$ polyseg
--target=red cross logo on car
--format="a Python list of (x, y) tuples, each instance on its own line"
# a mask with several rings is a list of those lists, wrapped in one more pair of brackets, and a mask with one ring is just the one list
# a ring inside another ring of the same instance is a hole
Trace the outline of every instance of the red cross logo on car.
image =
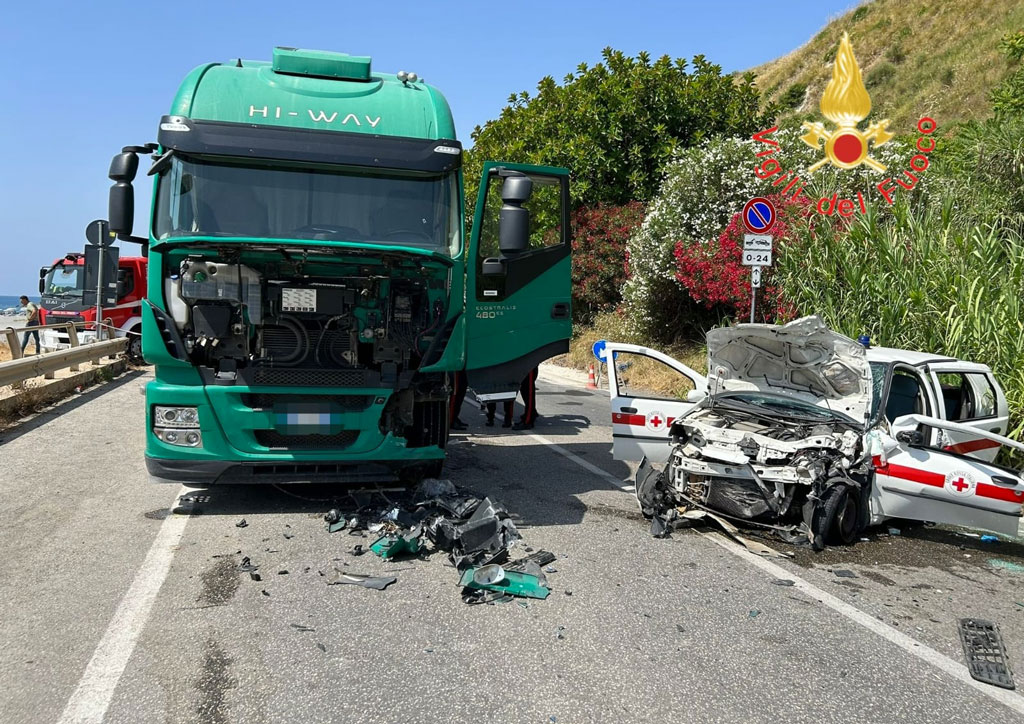
[(976, 482), (974, 477), (970, 472), (962, 470), (949, 472), (946, 477), (944, 483), (945, 489), (952, 495), (965, 497), (974, 494)]
[(665, 427), (667, 423), (665, 415), (660, 411), (654, 410), (647, 414), (645, 423), (647, 428), (654, 431), (659, 431)]

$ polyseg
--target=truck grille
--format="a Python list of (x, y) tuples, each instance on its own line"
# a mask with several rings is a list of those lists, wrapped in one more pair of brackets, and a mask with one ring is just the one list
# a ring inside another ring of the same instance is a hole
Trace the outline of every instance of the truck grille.
[(274, 430), (258, 430), (254, 432), (257, 443), (269, 448), (291, 450), (343, 449), (352, 445), (359, 436), (359, 430), (346, 430), (333, 434), (309, 434), (287, 435)]
[(367, 372), (363, 370), (332, 370), (288, 368), (258, 368), (253, 375), (252, 384), (262, 386), (310, 386), (363, 387), (367, 386), (368, 376)]
[(372, 404), (374, 397), (369, 395), (306, 395), (255, 393), (246, 393), (241, 395), (242, 404), (254, 409), (273, 408), (275, 404), (315, 403), (319, 404), (330, 403), (343, 410), (350, 411), (359, 411), (364, 410)]

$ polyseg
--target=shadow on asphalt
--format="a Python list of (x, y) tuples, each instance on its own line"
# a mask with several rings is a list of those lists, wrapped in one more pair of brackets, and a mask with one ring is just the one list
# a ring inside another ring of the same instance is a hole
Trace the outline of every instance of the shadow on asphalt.
[(80, 394), (75, 394), (46, 407), (22, 422), (15, 422), (9, 427), (0, 432), (0, 446), (13, 441), (19, 437), (42, 427), (54, 419), (122, 386), (143, 376), (148, 370), (139, 368), (129, 368), (126, 372), (112, 381), (89, 387)]
[[(545, 445), (533, 442), (513, 447), (479, 445), (474, 442), (475, 435), (455, 434), (452, 440), (443, 475), (459, 485), (503, 503), (517, 524), (525, 526), (554, 526), (575, 524), (582, 521), (587, 508), (577, 497), (596, 490), (615, 490), (608, 482), (579, 468)], [(354, 513), (362, 504), (382, 507), (390, 501), (401, 502), (405, 493), (396, 485), (348, 485), (338, 484), (253, 485), (227, 485), (196, 489), (192, 495), (199, 496), (192, 514), (235, 517), (287, 513), (321, 515), (333, 507)], [(631, 472), (626, 464), (609, 459), (607, 442), (565, 444), (572, 453), (597, 464), (611, 475), (624, 478)], [(518, 456), (516, 461), (507, 460), (509, 455)], [(568, 468), (572, 474), (558, 474)]]

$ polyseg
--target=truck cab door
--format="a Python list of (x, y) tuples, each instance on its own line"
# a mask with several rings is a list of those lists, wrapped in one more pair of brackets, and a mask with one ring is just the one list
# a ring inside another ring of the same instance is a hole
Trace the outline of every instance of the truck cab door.
[(613, 458), (617, 460), (638, 461), (645, 457), (652, 462), (667, 462), (671, 451), (670, 429), (672, 422), (692, 410), (706, 394), (707, 384), (706, 377), (664, 354), (641, 346), (610, 342), (605, 345), (611, 410), (613, 445)]
[[(1008, 429), (1009, 417), (1005, 395), (991, 372), (985, 367), (968, 363), (943, 363), (929, 365), (929, 373), (935, 389), (940, 398), (940, 417), (976, 429), (1005, 435)], [(939, 444), (949, 451), (991, 462), (996, 458), (1000, 449), (999, 443), (968, 432), (942, 430), (944, 438), (940, 439), (937, 434), (933, 444)]]
[[(571, 334), (571, 237), (568, 176), (567, 169), (519, 164), (485, 162), (467, 256), (466, 323), (466, 380), (480, 398), (491, 399), (513, 397), (527, 374), (543, 360), (568, 351)], [(503, 245), (501, 240), (513, 225), (523, 231), (523, 245), (516, 250)]]
[(935, 432), (897, 418), (892, 427), (894, 438), (882, 432), (882, 445), (887, 455), (875, 459), (875, 476), (871, 494), (872, 512), (887, 518), (894, 517), (958, 525), (989, 530), (1013, 536), (1017, 535), (1024, 498), (1024, 479), (1012, 471), (969, 457), (930, 446), (927, 442)]

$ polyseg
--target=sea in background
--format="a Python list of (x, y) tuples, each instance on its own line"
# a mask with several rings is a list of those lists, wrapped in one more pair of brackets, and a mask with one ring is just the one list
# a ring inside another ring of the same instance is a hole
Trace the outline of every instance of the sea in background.
[[(0, 295), (0, 315), (3, 315), (5, 311), (12, 309), (16, 310), (16, 314), (20, 316), (21, 308), (19, 299), (20, 295), (15, 295), (11, 296), (5, 295)], [(38, 304), (39, 300), (39, 296), (29, 296), (30, 300)]]

